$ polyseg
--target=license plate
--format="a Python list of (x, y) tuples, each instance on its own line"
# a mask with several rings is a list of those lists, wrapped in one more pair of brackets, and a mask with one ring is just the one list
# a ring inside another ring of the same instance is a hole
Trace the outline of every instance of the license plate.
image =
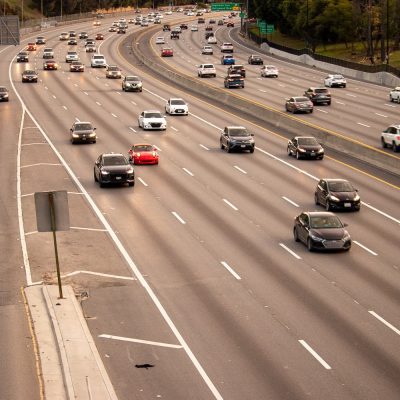
[(116, 180), (121, 180), (121, 176), (116, 176)]
[(178, 113), (182, 113), (184, 111), (182, 110), (177, 110), (176, 112)]
[(243, 148), (247, 146), (244, 145), (239, 146)]
[(351, 207), (351, 203), (344, 203), (344, 207)]

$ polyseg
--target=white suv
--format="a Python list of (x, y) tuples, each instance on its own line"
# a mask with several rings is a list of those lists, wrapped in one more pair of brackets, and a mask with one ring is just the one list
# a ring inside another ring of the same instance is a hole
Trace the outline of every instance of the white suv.
[(105, 55), (98, 54), (94, 54), (91, 59), (91, 67), (94, 68), (98, 67), (101, 68), (106, 68), (107, 66), (106, 60), (104, 56)]
[(381, 133), (381, 138), (382, 148), (391, 147), (395, 153), (400, 151), (400, 125), (391, 125), (391, 126)]
[(79, 61), (79, 57), (77, 52), (75, 51), (68, 51), (66, 55), (65, 61), (68, 63), (69, 62), (75, 61)]
[(43, 59), (45, 59), (50, 58), (48, 59), (54, 58), (54, 52), (52, 48), (45, 48), (43, 51)]
[(324, 81), (324, 85), (328, 87), (335, 87), (333, 86), (341, 87), (345, 88), (347, 83), (346, 79), (342, 76), (344, 75), (337, 74), (335, 75), (331, 74), (327, 76)]
[(396, 87), (392, 89), (389, 94), (389, 99), (391, 102), (395, 102), (400, 103), (400, 87)]
[(213, 64), (200, 64), (198, 68), (198, 77), (202, 77), (200, 78), (207, 77), (216, 77), (216, 70)]
[(158, 111), (154, 111), (150, 110), (151, 111), (144, 111), (139, 115), (138, 122), (139, 127), (143, 128), (145, 130), (166, 130), (167, 126), (166, 120), (164, 116)]
[(234, 49), (233, 51), (233, 45), (230, 43), (224, 42), (221, 46), (221, 52), (226, 52), (233, 53)]

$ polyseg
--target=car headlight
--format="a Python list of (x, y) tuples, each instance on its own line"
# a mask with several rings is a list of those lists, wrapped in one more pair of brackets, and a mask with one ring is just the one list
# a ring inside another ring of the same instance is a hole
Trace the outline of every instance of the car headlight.
[(4, 97), (8, 97), (8, 94), (5, 94)]
[(131, 86), (131, 83), (125, 83), (126, 86), (129, 87)]
[(134, 171), (132, 167), (128, 169), (127, 172), (128, 174), (132, 174)]
[(324, 239), (320, 237), (315, 235), (316, 234), (310, 233), (310, 235), (309, 235), (311, 239), (315, 241), (322, 242)]
[(337, 197), (333, 195), (330, 195), (329, 198), (329, 200), (334, 201), (339, 201), (341, 200)]
[(320, 153), (324, 152), (324, 149), (322, 148), (321, 147), (318, 151), (318, 153)]
[(298, 151), (303, 153), (307, 151), (306, 150), (301, 148), (298, 148)]
[(354, 198), (354, 201), (359, 201), (360, 199), (360, 197), (357, 193)]
[(74, 133), (73, 132), (72, 137), (77, 138), (79, 137), (79, 135)]
[(348, 232), (346, 230), (344, 233), (343, 239), (341, 240), (346, 241), (351, 240), (351, 238)]
[(96, 135), (96, 133), (94, 132), (92, 133), (91, 134), (90, 132), (89, 137), (95, 137)]
[(101, 173), (103, 175), (109, 175), (109, 172), (107, 171), (102, 170)]

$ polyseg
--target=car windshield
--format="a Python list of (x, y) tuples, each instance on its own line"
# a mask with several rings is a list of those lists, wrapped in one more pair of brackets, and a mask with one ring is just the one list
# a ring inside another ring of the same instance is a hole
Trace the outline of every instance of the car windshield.
[(328, 91), (327, 89), (321, 88), (319, 89), (315, 89), (315, 93), (327, 93)]
[(336, 182), (328, 182), (328, 186), (331, 191), (334, 192), (354, 192), (354, 188), (353, 187), (349, 182), (345, 181), (340, 181)]
[(245, 137), (250, 136), (250, 133), (244, 128), (232, 128), (228, 130), (230, 131), (229, 132), (230, 136), (242, 136), (240, 137), (247, 136)]
[(89, 123), (79, 123), (81, 124), (76, 124), (75, 126), (75, 130), (91, 130), (93, 129), (91, 124)]
[(103, 158), (103, 165), (107, 166), (126, 165), (127, 163), (126, 159), (122, 156), (107, 156)]
[(23, 74), (36, 74), (36, 72), (32, 70), (27, 70), (23, 72), (25, 73)]
[(326, 228), (342, 228), (343, 226), (341, 222), (338, 217), (334, 216), (326, 215), (328, 216), (311, 216), (310, 221), (311, 219), (311, 228), (317, 229)]
[(299, 103), (304, 102), (309, 102), (309, 99), (306, 97), (298, 97), (294, 98), (294, 101)]
[(214, 68), (214, 66), (212, 65), (204, 65), (203, 68)]
[(153, 151), (153, 146), (151, 145), (145, 144), (141, 144), (143, 145), (137, 145), (133, 146), (133, 151), (136, 152)]
[(161, 113), (157, 112), (148, 112), (150, 113), (145, 113), (144, 116), (146, 118), (162, 118)]
[(270, 70), (274, 70), (277, 68), (273, 66), (266, 66), (265, 69)]
[(183, 100), (178, 99), (176, 100), (171, 100), (170, 103), (174, 105), (186, 105), (185, 101)]
[(77, 55), (77, 53), (75, 52), (69, 52), (66, 54), (71, 55)]
[(343, 79), (345, 78), (341, 75), (334, 75), (333, 78), (336, 79)]
[(127, 76), (126, 79), (126, 81), (140, 81), (140, 79), (138, 77), (134, 76)]
[(52, 52), (53, 51), (52, 48), (46, 48), (45, 47), (44, 52)]
[(0, 87), (0, 92), (7, 92), (7, 89), (4, 87)]
[(109, 66), (108, 69), (110, 71), (120, 71), (120, 69), (116, 66)]
[(319, 144), (315, 138), (310, 137), (307, 137), (303, 138), (298, 138), (298, 144), (301, 145), (317, 145)]
[(20, 52), (19, 55), (21, 56), (25, 56), (29, 54), (26, 52)]
[(105, 58), (102, 56), (94, 56), (94, 60), (95, 59), (103, 60)]
[(74, 61), (73, 60), (72, 65), (82, 65), (82, 63), (78, 61)]

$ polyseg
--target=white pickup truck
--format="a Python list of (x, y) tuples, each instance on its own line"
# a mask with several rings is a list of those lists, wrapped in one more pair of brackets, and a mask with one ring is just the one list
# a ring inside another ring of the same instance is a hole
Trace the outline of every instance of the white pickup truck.
[(200, 64), (198, 68), (198, 77), (202, 77), (200, 78), (207, 77), (216, 77), (216, 70), (213, 64)]
[(392, 89), (389, 94), (389, 99), (391, 102), (395, 102), (400, 103), (400, 87), (396, 87)]

